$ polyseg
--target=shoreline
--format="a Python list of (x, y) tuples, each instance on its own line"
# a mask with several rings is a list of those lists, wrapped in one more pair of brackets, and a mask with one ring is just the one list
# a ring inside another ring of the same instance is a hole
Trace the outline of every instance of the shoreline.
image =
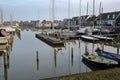
[(58, 77), (43, 79), (38, 79), (41, 80), (120, 80), (120, 68), (113, 68), (115, 69), (101, 70), (95, 71), (93, 72), (83, 73), (70, 75)]

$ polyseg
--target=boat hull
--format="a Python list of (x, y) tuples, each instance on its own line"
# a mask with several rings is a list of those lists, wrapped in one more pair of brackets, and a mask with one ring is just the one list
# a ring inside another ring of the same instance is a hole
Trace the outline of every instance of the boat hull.
[(8, 42), (6, 37), (0, 37), (0, 45), (6, 45), (7, 43)]
[(106, 37), (97, 35), (94, 35), (92, 36), (100, 40), (101, 41), (113, 41), (113, 38)]
[(91, 36), (83, 35), (80, 37), (83, 41), (94, 42), (95, 42), (99, 41), (99, 40)]

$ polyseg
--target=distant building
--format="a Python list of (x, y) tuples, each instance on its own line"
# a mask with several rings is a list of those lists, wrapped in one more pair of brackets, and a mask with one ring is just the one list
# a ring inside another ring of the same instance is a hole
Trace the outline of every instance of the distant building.
[(48, 28), (51, 27), (52, 23), (52, 21), (45, 21), (44, 23), (44, 27)]
[(79, 25), (79, 17), (74, 17), (72, 18), (73, 24), (74, 25)]

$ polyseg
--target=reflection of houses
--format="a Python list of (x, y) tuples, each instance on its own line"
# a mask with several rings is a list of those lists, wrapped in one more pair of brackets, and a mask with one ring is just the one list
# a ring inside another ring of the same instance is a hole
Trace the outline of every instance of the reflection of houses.
[(37, 27), (39, 25), (37, 25), (39, 22), (39, 20), (34, 20), (36, 21), (33, 20), (29, 22), (27, 21), (22, 21), (18, 24), (21, 26), (32, 27)]
[(106, 13), (101, 13), (96, 20), (96, 25), (110, 26), (120, 26), (120, 11), (116, 12), (112, 12)]
[(18, 26), (19, 24), (19, 22), (17, 21), (11, 21), (13, 22), (9, 21), (7, 21), (3, 22), (3, 25), (6, 26), (10, 26), (10, 25), (14, 26)]

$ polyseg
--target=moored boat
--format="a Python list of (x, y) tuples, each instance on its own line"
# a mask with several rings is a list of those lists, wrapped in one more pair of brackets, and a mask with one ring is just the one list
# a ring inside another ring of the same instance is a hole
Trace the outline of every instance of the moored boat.
[(82, 35), (81, 38), (82, 40), (95, 42), (99, 40), (99, 39), (93, 37), (88, 35)]
[(120, 55), (113, 53), (102, 50), (99, 48), (98, 48), (95, 50), (98, 55), (109, 59), (117, 61), (119, 64), (120, 62)]
[(0, 45), (4, 45), (7, 44), (8, 40), (7, 42), (7, 36), (6, 38), (7, 34), (5, 29), (0, 29)]
[(102, 57), (92, 54), (84, 54), (82, 55), (83, 59), (84, 60), (89, 63), (97, 67), (102, 68), (112, 68), (117, 66), (118, 64), (118, 62), (113, 60)]
[(112, 41), (114, 39), (112, 38), (103, 36), (95, 35), (91, 35), (94, 37), (100, 39), (98, 40), (107, 41)]

